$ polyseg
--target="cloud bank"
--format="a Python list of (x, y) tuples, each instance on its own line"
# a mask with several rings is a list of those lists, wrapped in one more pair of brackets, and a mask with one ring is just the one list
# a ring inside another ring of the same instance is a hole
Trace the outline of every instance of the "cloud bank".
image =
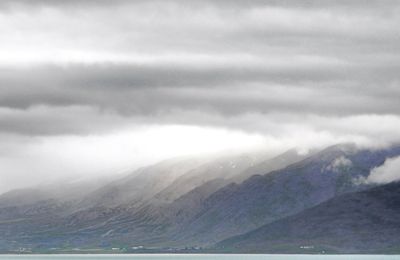
[[(277, 152), (294, 146), (303, 149), (343, 142), (354, 142), (366, 146), (382, 146), (400, 142), (400, 120), (400, 55), (399, 2), (390, 0), (370, 1), (351, 0), (321, 1), (317, 0), (293, 1), (258, 0), (254, 1), (140, 0), (93, 1), (5, 0), (0, 3), (0, 140), (2, 163), (0, 167), (3, 189), (13, 188), (19, 185), (24, 175), (30, 184), (34, 178), (41, 182), (51, 175), (86, 174), (104, 171), (104, 165), (96, 165), (86, 156), (71, 155), (62, 161), (60, 169), (46, 168), (46, 162), (58, 161), (49, 155), (64, 145), (79, 149), (79, 142), (105, 147), (117, 136), (126, 136), (126, 146), (145, 156), (136, 157), (125, 151), (124, 161), (112, 163), (113, 167), (124, 167), (132, 161), (131, 166), (184, 153), (206, 152), (196, 141), (178, 152), (159, 152), (164, 143), (156, 144), (155, 140), (169, 139), (177, 143), (181, 138), (165, 130), (178, 126), (178, 132), (187, 137), (203, 140), (206, 134), (213, 141), (224, 131), (232, 140), (210, 148), (209, 152), (230, 148), (238, 133), (242, 140), (236, 148), (263, 145), (267, 149)], [(107, 157), (120, 158), (124, 150), (122, 143)], [(35, 154), (27, 156), (24, 142), (35, 147)], [(143, 129), (157, 132), (157, 137), (142, 134)], [(144, 142), (139, 144), (131, 139), (132, 133)], [(27, 163), (29, 156), (45, 158)], [(78, 165), (91, 165), (83, 168), (78, 171)], [(204, 130), (191, 132), (192, 127)], [(73, 170), (67, 165), (77, 165)]]

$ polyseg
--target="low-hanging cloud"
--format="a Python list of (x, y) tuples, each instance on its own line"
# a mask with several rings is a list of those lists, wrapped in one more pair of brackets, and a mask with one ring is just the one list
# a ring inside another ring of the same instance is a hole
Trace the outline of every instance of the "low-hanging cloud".
[(366, 181), (367, 183), (380, 184), (384, 184), (400, 180), (400, 157), (396, 157), (396, 158), (387, 159), (383, 165), (379, 167), (373, 169), (370, 174), (367, 178)]

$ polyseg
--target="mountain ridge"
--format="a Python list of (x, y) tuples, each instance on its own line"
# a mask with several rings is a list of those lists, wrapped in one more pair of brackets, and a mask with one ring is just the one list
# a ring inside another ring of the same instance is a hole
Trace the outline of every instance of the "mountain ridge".
[[(21, 245), (34, 248), (81, 247), (108, 247), (115, 246), (126, 247), (132, 244), (141, 244), (150, 247), (207, 247), (233, 236), (242, 234), (289, 216), (294, 215), (340, 195), (369, 188), (370, 185), (354, 183), (355, 178), (368, 176), (370, 170), (383, 164), (387, 158), (400, 155), (400, 146), (379, 150), (357, 149), (351, 145), (336, 145), (311, 154), (300, 160), (273, 171), (254, 175), (243, 181), (232, 182), (239, 173), (231, 170), (220, 178), (211, 174), (200, 182), (194, 179), (195, 187), (184, 194), (172, 200), (156, 198), (169, 184), (157, 186), (162, 172), (169, 169), (161, 167), (148, 181), (157, 185), (147, 191), (151, 196), (138, 200), (129, 198), (141, 198), (134, 196), (125, 198), (116, 203), (106, 191), (105, 196), (110, 196), (111, 200), (103, 203), (81, 203), (74, 201), (65, 203), (55, 200), (44, 201), (31, 205), (0, 208), (0, 232), (9, 235), (9, 240), (16, 241)], [(218, 169), (220, 162), (211, 163), (203, 169)], [(257, 165), (245, 160), (244, 172)], [(268, 169), (270, 159), (260, 160), (260, 165)], [(125, 178), (118, 182), (125, 184), (127, 188), (132, 187)], [(91, 196), (95, 198), (92, 202), (100, 201), (96, 190)], [(181, 169), (177, 180), (189, 172)], [(229, 158), (226, 162), (227, 169), (233, 169)], [(4, 241), (0, 249), (8, 246)], [(199, 169), (205, 165), (199, 162)], [(135, 193), (128, 190), (128, 195)], [(175, 182), (170, 180), (169, 185)], [(135, 175), (132, 180), (137, 180)]]

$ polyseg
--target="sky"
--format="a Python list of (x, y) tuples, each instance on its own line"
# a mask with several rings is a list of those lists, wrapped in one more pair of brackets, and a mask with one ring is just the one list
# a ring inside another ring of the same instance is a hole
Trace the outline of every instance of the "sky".
[(305, 150), (343, 142), (354, 142), (360, 145), (378, 147), (398, 143), (400, 136), (400, 1), (392, 0), (303, 0), (256, 0), (252, 1), (238, 0), (88, 0), (1, 0), (0, 5), (0, 192), (36, 184), (59, 178), (116, 175), (153, 162), (171, 157), (231, 151), (262, 149), (277, 153), (294, 147)]

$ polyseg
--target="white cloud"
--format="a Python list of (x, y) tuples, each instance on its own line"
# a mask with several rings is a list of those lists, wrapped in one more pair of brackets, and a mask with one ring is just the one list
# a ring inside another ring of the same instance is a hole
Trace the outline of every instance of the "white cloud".
[(219, 128), (213, 128), (176, 125), (142, 125), (118, 130), (103, 135), (65, 136), (42, 137), (0, 136), (1, 144), (9, 140), (8, 146), (0, 150), (0, 192), (13, 188), (24, 187), (28, 185), (34, 185), (62, 178), (72, 178), (110, 176), (127, 173), (133, 169), (168, 158), (180, 156), (202, 155), (225, 152), (229, 153), (264, 148), (266, 140), (260, 135), (228, 130)]
[(367, 177), (366, 182), (369, 183), (384, 184), (400, 180), (400, 157), (397, 157), (393, 158), (387, 159), (383, 165), (372, 169), (370, 175)]

